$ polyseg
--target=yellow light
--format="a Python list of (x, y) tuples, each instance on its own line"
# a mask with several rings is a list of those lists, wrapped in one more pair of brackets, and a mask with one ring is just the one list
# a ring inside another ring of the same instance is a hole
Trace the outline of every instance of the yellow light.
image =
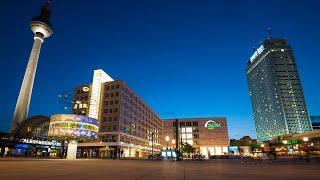
[(287, 144), (288, 143), (287, 140), (281, 141), (284, 143), (282, 144)]
[(308, 137), (303, 137), (303, 141), (306, 142), (309, 140)]
[(175, 144), (176, 143), (175, 139), (172, 139), (172, 144)]
[(262, 149), (265, 145), (263, 144), (261, 144)]
[(169, 136), (166, 136), (165, 140), (168, 142), (170, 140)]

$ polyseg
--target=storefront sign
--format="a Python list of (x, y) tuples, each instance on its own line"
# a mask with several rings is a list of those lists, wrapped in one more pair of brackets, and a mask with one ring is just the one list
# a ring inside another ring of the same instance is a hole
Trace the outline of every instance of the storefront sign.
[(288, 140), (287, 143), (289, 145), (293, 145), (298, 144), (298, 140)]
[(217, 123), (216, 122), (212, 120), (209, 120), (205, 123), (205, 127), (208, 129), (215, 129), (221, 127), (221, 124)]
[(61, 146), (61, 143), (54, 141), (44, 141), (40, 140), (28, 139), (21, 139), (21, 141), (22, 143), (33, 144), (45, 145), (52, 146)]

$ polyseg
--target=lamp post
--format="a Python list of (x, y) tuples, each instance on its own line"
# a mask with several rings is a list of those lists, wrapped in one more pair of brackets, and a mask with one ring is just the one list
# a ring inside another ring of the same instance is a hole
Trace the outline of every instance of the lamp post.
[(262, 155), (264, 158), (264, 149), (265, 145), (263, 144), (260, 145), (260, 146), (262, 150)]
[(172, 139), (172, 144), (173, 148), (176, 142), (176, 140), (174, 139)]
[(168, 143), (170, 139), (169, 136), (166, 136), (165, 139), (167, 143), (167, 150), (168, 148)]
[(287, 155), (288, 152), (288, 146), (287, 148), (288, 141), (287, 140), (283, 140), (282, 143), (284, 144), (284, 148)]
[(151, 144), (152, 148), (152, 153), (151, 154), (153, 160), (153, 148), (154, 134), (154, 129), (151, 129), (151, 142), (152, 140)]
[(307, 158), (306, 159), (308, 163), (310, 159), (309, 158), (310, 155), (309, 152), (310, 154), (308, 144), (309, 138), (307, 137), (303, 137), (304, 145), (305, 149), (304, 149), (307, 155)]

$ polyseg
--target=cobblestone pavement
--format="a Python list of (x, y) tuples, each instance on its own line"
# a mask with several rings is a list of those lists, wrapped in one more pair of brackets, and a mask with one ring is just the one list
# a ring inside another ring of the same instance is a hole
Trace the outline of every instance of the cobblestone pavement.
[(181, 161), (177, 162), (171, 161), (133, 160), (119, 160), (85, 159), (69, 161), (67, 160), (46, 160), (24, 159), (9, 159), (5, 160), (0, 160), (0, 180), (30, 179), (34, 180), (59, 179), (75, 179), (82, 180), (93, 179), (124, 180), (128, 179), (137, 180), (158, 180), (174, 179), (181, 180), (185, 179), (189, 180), (210, 179), (273, 179), (320, 179), (320, 163), (314, 162), (307, 163), (305, 162), (256, 162), (236, 160), (221, 160), (199, 161)]

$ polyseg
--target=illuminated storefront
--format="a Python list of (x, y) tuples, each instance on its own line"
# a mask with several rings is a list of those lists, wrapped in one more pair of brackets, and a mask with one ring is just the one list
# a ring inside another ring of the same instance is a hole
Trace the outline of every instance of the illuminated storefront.
[[(175, 148), (176, 144), (172, 140), (178, 141), (179, 148), (183, 144), (187, 143), (193, 146), (197, 151), (193, 154), (203, 155), (207, 158), (214, 155), (223, 155), (228, 153), (229, 140), (228, 135), (227, 127), (227, 123), (225, 118), (185, 118), (183, 119), (167, 119), (163, 121), (164, 126), (163, 127), (164, 137), (169, 137), (168, 143), (163, 145), (167, 145), (169, 149), (170, 148)], [(178, 130), (178, 133), (175, 131)], [(175, 136), (178, 135), (178, 138)]]
[(63, 157), (64, 148), (62, 142), (63, 141), (49, 140), (48, 135), (49, 124), (50, 118), (46, 116), (41, 115), (37, 115), (29, 118), (22, 123), (18, 125), (18, 131), (14, 132), (14, 137), (12, 134), (4, 133), (0, 133), (0, 156), (26, 157), (43, 157), (41, 158), (50, 157), (54, 158), (59, 157)]
[(53, 158), (62, 156), (61, 155), (62, 146), (61, 142), (53, 140), (41, 140), (37, 139), (17, 138), (12, 137), (8, 134), (1, 134), (0, 141), (0, 156), (13, 157), (40, 157), (44, 158), (53, 157)]

